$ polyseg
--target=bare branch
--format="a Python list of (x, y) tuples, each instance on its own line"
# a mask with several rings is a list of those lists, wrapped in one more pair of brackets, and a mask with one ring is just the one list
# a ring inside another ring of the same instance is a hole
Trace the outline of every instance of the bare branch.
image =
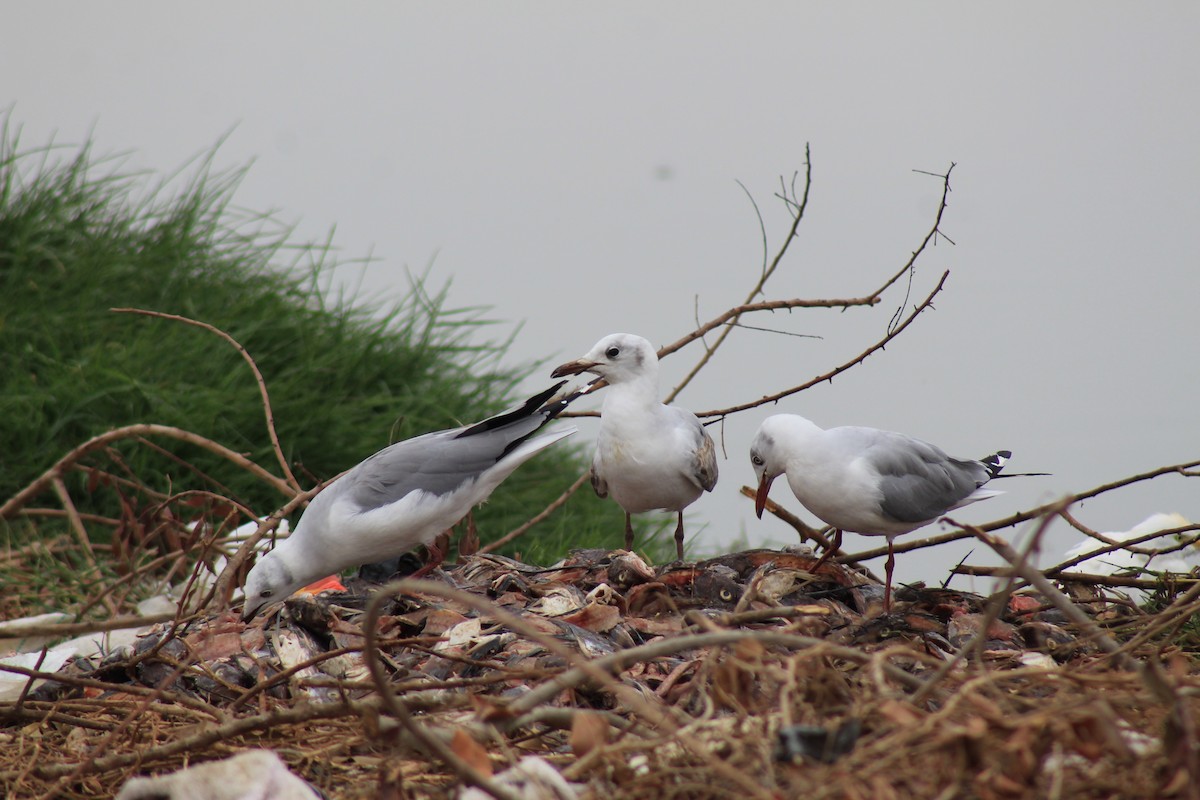
[(588, 480), (589, 472), (585, 470), (574, 483), (544, 509), (526, 522), (512, 531), (480, 548), (479, 553), (490, 553), (522, 535), (535, 525), (543, 521), (564, 504)]
[[(793, 221), (783, 242), (770, 263), (765, 267), (756, 283), (746, 298), (743, 305), (751, 304), (755, 297), (761, 294), (767, 281), (774, 273), (796, 235), (807, 205), (811, 187), (812, 169), (810, 147), (806, 144), (805, 163), (805, 184), (802, 198), (792, 200), (790, 204)], [(705, 352), (685, 377), (666, 397), (665, 402), (669, 403), (673, 401), (709, 361), (731, 332), (732, 327), (725, 327), (711, 347), (706, 348)], [(732, 317), (724, 317), (736, 322), (742, 312), (735, 311)], [(667, 353), (679, 348), (673, 346)], [(756, 214), (758, 210), (755, 204)], [(761, 223), (761, 213), (759, 217)]]
[(266, 421), (267, 431), (277, 458), (288, 484), (296, 491), (300, 491), (301, 487), (291, 470), (284, 455), (276, 431), (272, 409), (266, 383), (256, 363), (245, 348), (229, 334), (210, 324), (177, 315), (135, 308), (112, 308), (112, 312), (137, 314), (176, 321), (204, 329), (217, 335), (233, 346), (250, 367), (257, 381), (262, 399)]
[(1103, 650), (1110, 655), (1120, 668), (1133, 671), (1138, 669), (1138, 664), (1121, 650), (1120, 646), (1110, 637), (1085, 613), (1005, 541), (977, 527), (953, 522), (993, 549), (1011, 565), (1014, 572), (1029, 583), (1045, 598), (1091, 638)]
[(12, 517), (31, 499), (45, 490), (53, 481), (86, 455), (120, 439), (142, 436), (163, 436), (180, 440), (203, 448), (223, 457), (260, 478), (288, 496), (295, 495), (295, 488), (238, 453), (208, 438), (175, 427), (155, 424), (136, 424), (115, 429), (96, 436), (73, 449), (40, 476), (0, 506), (0, 520)]
[(834, 377), (864, 361), (873, 354), (885, 348), (887, 344), (907, 328), (918, 315), (932, 306), (932, 301), (942, 289), (950, 271), (946, 271), (928, 296), (910, 312), (903, 322), (877, 342), (849, 361), (800, 385), (763, 397), (758, 400), (721, 409), (696, 412), (698, 417), (722, 417), (771, 403), (826, 381), (831, 381)]
[[(945, 174), (935, 176), (941, 178), (943, 182), (942, 196), (936, 213), (933, 225), (906, 264), (873, 293), (871, 297), (878, 297), (904, 275), (912, 270), (917, 260), (931, 241), (935, 241), (937, 236), (941, 235), (949, 241), (954, 242), (940, 233), (940, 226), (945, 211), (948, 206), (948, 195), (951, 191), (950, 184), (950, 175), (956, 165), (953, 161)], [(922, 173), (932, 175), (935, 173)]]

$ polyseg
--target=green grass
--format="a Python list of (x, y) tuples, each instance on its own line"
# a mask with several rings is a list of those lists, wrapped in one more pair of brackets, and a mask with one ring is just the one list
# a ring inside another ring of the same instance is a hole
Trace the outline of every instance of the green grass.
[[(13, 495), (69, 450), (98, 433), (122, 425), (151, 422), (180, 427), (220, 442), (278, 474), (254, 376), (236, 351), (212, 333), (174, 321), (110, 312), (112, 307), (135, 307), (185, 316), (217, 326), (237, 339), (256, 360), (267, 383), (282, 448), (304, 485), (330, 477), (393, 441), (484, 417), (518, 400), (513, 387), (536, 365), (502, 366), (507, 341), (483, 308), (452, 308), (447, 285), (431, 292), (419, 275), (406, 291), (384, 306), (328, 291), (336, 263), (331, 242), (298, 245), (273, 217), (236, 211), (232, 200), (242, 173), (213, 174), (209, 159), (155, 183), (154, 175), (122, 173), (120, 160), (94, 158), (90, 147), (22, 149), (7, 119), (0, 137), (0, 409), (0, 499)], [(235, 499), (262, 515), (281, 504), (281, 495), (258, 479), (197, 447), (155, 439), (168, 455), (136, 442), (123, 443), (107, 454), (104, 468), (164, 493), (203, 487)], [(587, 464), (579, 445), (559, 445), (527, 463), (474, 515), (484, 542), (516, 527), (557, 497)], [(549, 563), (574, 546), (619, 546), (622, 517), (617, 507), (583, 490), (565, 508), (507, 548), (536, 563)], [(120, 516), (123, 503), (151, 503), (150, 495), (87, 484), (86, 474), (69, 475), (71, 492), (81, 511)], [(66, 526), (41, 523), (34, 529), (13, 525), (9, 536), (60, 535)], [(670, 549), (646, 527), (643, 537), (657, 559)], [(37, 504), (52, 507), (58, 500), (49, 492)]]

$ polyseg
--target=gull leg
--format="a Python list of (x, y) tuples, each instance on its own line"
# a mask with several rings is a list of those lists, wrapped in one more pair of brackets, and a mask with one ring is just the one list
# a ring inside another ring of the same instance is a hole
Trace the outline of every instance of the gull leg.
[(633, 551), (634, 535), (631, 523), (631, 516), (629, 512), (625, 512), (625, 550)]
[(891, 607), (891, 590), (894, 566), (894, 545), (891, 537), (888, 537), (888, 556), (885, 565), (885, 592), (883, 606), (883, 611), (885, 614), (890, 613)]
[(683, 511), (678, 511), (678, 524), (674, 535), (677, 548), (677, 556), (679, 561), (684, 560), (684, 550), (683, 546), (684, 536)]
[(827, 547), (817, 561), (809, 571), (815, 574), (820, 567), (824, 563), (840, 550), (842, 542), (842, 529), (834, 529), (834, 537), (828, 548)]
[(442, 565), (448, 552), (449, 546), (449, 529), (432, 542), (426, 545), (427, 555), (427, 562), (409, 577), (414, 578), (422, 578), (431, 573)]

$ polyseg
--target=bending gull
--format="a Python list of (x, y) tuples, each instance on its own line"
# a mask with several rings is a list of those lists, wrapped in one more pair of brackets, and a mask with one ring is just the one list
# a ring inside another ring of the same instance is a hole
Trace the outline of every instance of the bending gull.
[(889, 611), (894, 562), (893, 537), (931, 523), (950, 510), (1003, 493), (983, 486), (999, 473), (1012, 453), (1004, 449), (977, 461), (952, 458), (936, 446), (906, 435), (865, 427), (838, 427), (825, 430), (799, 415), (781, 414), (764, 419), (750, 448), (751, 463), (758, 479), (756, 514), (761, 518), (772, 480), (784, 473), (795, 496), (810, 512), (835, 529), (834, 540), (817, 565), (839, 549), (843, 531), (888, 537), (884, 611)]
[(555, 378), (587, 372), (601, 376), (610, 386), (601, 409), (601, 424), (591, 469), (591, 484), (600, 498), (611, 496), (625, 512), (625, 548), (633, 549), (631, 514), (655, 510), (674, 511), (679, 515), (675, 535), (678, 559), (683, 560), (683, 509), (716, 485), (718, 474), (714, 444), (693, 412), (659, 402), (657, 352), (647, 340), (637, 335), (618, 333), (602, 338), (584, 357), (556, 367), (551, 375)]
[(534, 436), (578, 396), (578, 392), (547, 404), (565, 380), (527, 400), (522, 406), (466, 427), (428, 433), (392, 445), (371, 456), (329, 484), (315, 496), (292, 534), (259, 560), (246, 579), (243, 619), (250, 619), (267, 604), (283, 599), (315, 580), (345, 568), (395, 557), (421, 544), (427, 544), (491, 495), (492, 491), (519, 466), (540, 451), (578, 430), (571, 426)]

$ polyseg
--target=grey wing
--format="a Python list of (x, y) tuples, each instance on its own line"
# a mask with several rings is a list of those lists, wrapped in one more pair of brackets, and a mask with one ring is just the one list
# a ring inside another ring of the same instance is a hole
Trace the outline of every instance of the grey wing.
[(714, 442), (693, 412), (673, 406), (667, 406), (683, 424), (683, 428), (691, 457), (691, 471), (688, 478), (706, 491), (712, 491), (718, 480), (718, 470)]
[(366, 459), (343, 478), (348, 484), (346, 491), (358, 507), (366, 511), (398, 501), (413, 491), (420, 490), (440, 495), (450, 492), (477, 476), (495, 463), (499, 453), (494, 448), (477, 446), (470, 440), (458, 440), (448, 431), (440, 431), (393, 444)]
[(415, 490), (421, 490), (437, 495), (444, 495), (477, 478), (501, 460), (504, 456), (548, 421), (544, 415), (534, 415), (491, 429), (475, 426), (470, 428), (433, 432), (394, 444), (375, 454), (356, 467), (342, 479), (350, 483), (345, 490), (359, 507), (365, 510), (396, 502)]
[(953, 458), (932, 444), (899, 434), (889, 434), (874, 443), (865, 456), (878, 475), (881, 497), (881, 511), (892, 519), (907, 523), (923, 522), (935, 518), (956, 506), (990, 479), (986, 469), (980, 462)]

